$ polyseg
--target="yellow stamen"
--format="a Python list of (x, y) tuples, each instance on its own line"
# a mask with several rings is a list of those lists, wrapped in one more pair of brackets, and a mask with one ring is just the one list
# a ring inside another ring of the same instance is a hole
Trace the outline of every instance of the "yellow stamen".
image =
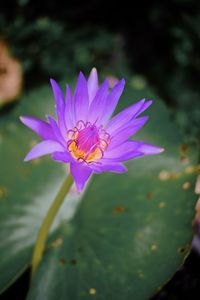
[(102, 157), (102, 150), (101, 152), (100, 148), (96, 148), (93, 152), (92, 151), (89, 155), (83, 151), (79, 149), (78, 148), (75, 141), (72, 141), (68, 148), (69, 151), (71, 152), (72, 156), (78, 160), (84, 160), (88, 163), (92, 162), (92, 161), (101, 159)]

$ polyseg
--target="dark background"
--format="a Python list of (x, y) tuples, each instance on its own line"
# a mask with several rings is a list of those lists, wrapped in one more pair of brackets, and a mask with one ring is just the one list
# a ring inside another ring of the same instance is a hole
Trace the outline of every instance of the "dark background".
[[(51, 76), (58, 78), (83, 70), (87, 73), (94, 66), (108, 72), (112, 70), (118, 77), (124, 74), (138, 74), (145, 77), (146, 79), (167, 104), (177, 125), (183, 132), (186, 140), (200, 146), (200, 128), (199, 124), (200, 116), (200, 2), (192, 0), (146, 1), (132, 2), (132, 5), (125, 1), (118, 2), (112, 1), (89, 0), (83, 1), (56, 1), (9, 0), (0, 2), (0, 38), (8, 43), (12, 54), (22, 62), (24, 76), (24, 85), (26, 89), (42, 84)], [(152, 299), (157, 300), (165, 299), (173, 300), (188, 300), (199, 299), (200, 275), (200, 258), (196, 252), (192, 251), (185, 264), (182, 268), (158, 295)], [(1, 296), (1, 300), (10, 299), (24, 299), (28, 284), (28, 271), (18, 282)]]

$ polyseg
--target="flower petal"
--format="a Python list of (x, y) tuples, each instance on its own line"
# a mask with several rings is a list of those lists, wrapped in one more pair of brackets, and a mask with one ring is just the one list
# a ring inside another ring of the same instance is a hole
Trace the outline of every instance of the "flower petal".
[(67, 141), (67, 130), (65, 133), (65, 137), (62, 136), (59, 128), (55, 119), (49, 115), (48, 118), (50, 124), (55, 136), (57, 141), (58, 141), (64, 146), (66, 145), (65, 138)]
[(158, 154), (164, 151), (164, 149), (150, 144), (146, 144), (142, 142), (130, 140), (131, 141), (127, 141), (120, 145), (115, 148), (111, 149), (110, 151), (106, 151), (103, 158), (108, 159), (114, 161), (122, 161), (131, 159), (145, 155), (151, 155)]
[(86, 118), (88, 113), (89, 101), (88, 93), (87, 82), (82, 72), (80, 72), (75, 90), (74, 99), (74, 105), (75, 119), (76, 121), (83, 120), (83, 122)]
[(73, 159), (70, 153), (66, 151), (64, 152), (56, 152), (52, 154), (52, 159), (58, 161), (66, 163), (72, 162), (73, 160)]
[(67, 84), (66, 89), (66, 102), (64, 114), (65, 122), (67, 129), (68, 130), (72, 129), (75, 125), (74, 113), (73, 98), (72, 93), (69, 86)]
[(149, 106), (152, 106), (150, 105), (154, 102), (151, 100), (146, 100), (145, 102), (140, 109), (135, 115), (135, 117), (136, 117), (146, 110)]
[(60, 152), (64, 151), (64, 149), (61, 144), (55, 141), (50, 140), (46, 140), (41, 142), (34, 147), (32, 149), (27, 155), (24, 160), (24, 161), (28, 161), (44, 155), (50, 154), (54, 152), (60, 151)]
[(92, 172), (92, 170), (88, 167), (84, 165), (81, 163), (71, 163), (70, 166), (70, 171), (73, 177), (77, 187), (77, 188), (80, 193), (84, 187), (84, 186), (86, 182), (90, 176)]
[(91, 103), (95, 96), (98, 90), (98, 76), (96, 68), (93, 68), (90, 73), (87, 83), (88, 89), (89, 103)]
[(62, 92), (59, 86), (55, 80), (54, 79), (50, 79), (50, 80), (56, 103), (56, 110), (58, 119), (58, 123), (61, 131), (63, 135), (65, 131), (66, 133), (66, 128), (65, 124), (64, 115), (65, 106), (64, 99)]
[(113, 151), (109, 151), (111, 152), (106, 154), (104, 155), (105, 159), (109, 159), (109, 160), (117, 162), (121, 162), (136, 158), (144, 155), (143, 153), (138, 151), (132, 150), (121, 152), (120, 150), (115, 150), (115, 156), (111, 153)]
[(117, 130), (122, 126), (123, 126), (133, 118), (137, 116), (150, 106), (152, 103), (151, 99), (145, 102), (145, 99), (143, 99), (139, 101), (128, 107), (121, 112), (114, 116), (108, 124), (106, 130), (111, 134), (115, 132)]
[(117, 147), (105, 152), (104, 157), (104, 158), (109, 159), (115, 161), (123, 161), (132, 159), (145, 155), (150, 155), (157, 154), (161, 153), (164, 149), (158, 147), (153, 145), (143, 143), (143, 142), (129, 140), (118, 146)]
[(131, 121), (125, 124), (124, 126), (120, 127), (119, 131), (114, 135), (112, 136), (111, 134), (111, 142), (108, 147), (108, 150), (110, 150), (121, 144), (138, 131), (142, 128), (147, 121), (148, 120), (148, 116), (143, 116), (145, 117), (138, 118)]
[(91, 167), (92, 169), (95, 173), (108, 172), (123, 173), (127, 171), (126, 167), (120, 163), (116, 162), (112, 162), (112, 161), (106, 159), (102, 159), (100, 164), (91, 164)]
[(145, 155), (153, 155), (161, 153), (164, 151), (164, 148), (158, 147), (154, 145), (150, 144), (147, 144), (139, 141), (135, 141), (131, 140), (133, 141), (129, 141), (130, 145), (132, 145), (133, 149), (136, 151), (142, 152)]
[(123, 79), (119, 81), (111, 91), (107, 97), (106, 102), (106, 106), (105, 106), (103, 114), (101, 120), (101, 124), (104, 124), (110, 117), (114, 111), (116, 107), (120, 97), (123, 91), (125, 84), (125, 80)]
[(106, 100), (108, 92), (109, 84), (108, 79), (106, 79), (102, 84), (99, 89), (97, 93), (90, 106), (88, 116), (88, 122), (89, 120), (92, 123), (96, 122), (94, 123), (98, 124), (104, 110), (105, 110)]
[(31, 117), (27, 116), (21, 116), (20, 119), (22, 123), (31, 129), (35, 132), (42, 138), (46, 140), (46, 139), (50, 139), (54, 140), (55, 138), (55, 136), (51, 127), (47, 122)]

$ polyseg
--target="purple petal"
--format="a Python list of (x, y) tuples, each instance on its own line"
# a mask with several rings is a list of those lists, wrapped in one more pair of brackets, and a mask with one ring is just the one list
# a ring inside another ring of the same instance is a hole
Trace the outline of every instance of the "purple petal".
[(51, 154), (51, 153), (59, 151), (60, 152), (64, 151), (64, 148), (58, 142), (50, 140), (46, 140), (41, 142), (34, 147), (32, 149), (27, 155), (24, 160), (24, 161), (28, 161), (44, 155)]
[(58, 119), (58, 123), (61, 131), (63, 135), (65, 131), (66, 133), (66, 128), (65, 124), (64, 115), (65, 106), (64, 99), (62, 92), (59, 86), (55, 80), (54, 79), (50, 79), (50, 80), (56, 103), (56, 110)]
[(164, 148), (158, 147), (154, 145), (148, 144), (142, 142), (136, 141), (129, 141), (130, 145), (132, 144), (132, 146), (136, 152), (137, 151), (141, 152), (145, 155), (152, 155), (162, 153), (164, 150)]
[(123, 79), (119, 81), (115, 86), (107, 97), (106, 101), (106, 105), (104, 110), (103, 115), (101, 119), (101, 123), (104, 124), (110, 117), (114, 111), (116, 107), (120, 97), (123, 91), (125, 84), (125, 80)]
[(108, 124), (106, 130), (111, 134), (115, 132), (117, 130), (122, 126), (123, 126), (133, 118), (137, 116), (146, 109), (152, 104), (152, 101), (149, 100), (145, 102), (145, 99), (143, 99), (137, 102), (125, 109), (121, 112), (114, 116)]
[(105, 109), (107, 95), (109, 86), (108, 79), (106, 79), (100, 87), (96, 95), (91, 104), (89, 109), (88, 120), (89, 121), (92, 123), (96, 122), (96, 124), (100, 123), (98, 122), (101, 118), (102, 114)]
[(55, 136), (57, 141), (58, 141), (65, 146), (66, 144), (65, 138), (67, 141), (67, 130), (65, 133), (65, 137), (62, 136), (59, 128), (57, 124), (55, 119), (49, 115), (48, 118), (50, 124)]
[(135, 115), (135, 117), (136, 117), (146, 110), (152, 103), (154, 101), (150, 100), (146, 100), (145, 102), (140, 109)]
[(132, 150), (131, 148), (128, 144), (130, 142), (128, 141), (110, 151), (106, 152), (105, 153), (104, 157), (105, 159), (109, 159), (113, 161), (118, 162), (124, 161), (136, 158), (141, 156), (144, 155), (142, 152), (136, 151), (132, 146)]
[(42, 138), (46, 140), (46, 139), (50, 139), (54, 140), (55, 138), (55, 136), (51, 127), (48, 123), (38, 119), (32, 117), (26, 116), (21, 116), (20, 119), (22, 123), (31, 129), (35, 132)]
[(70, 89), (68, 85), (66, 87), (66, 102), (64, 115), (65, 119), (65, 123), (68, 130), (72, 129), (75, 125), (74, 112), (73, 101), (73, 97)]
[(74, 161), (73, 160), (73, 159), (70, 153), (66, 151), (64, 152), (56, 152), (52, 154), (53, 161), (54, 160), (62, 162), (67, 163)]
[(76, 121), (83, 120), (83, 122), (86, 118), (88, 113), (89, 101), (88, 93), (87, 82), (82, 72), (80, 72), (75, 90), (74, 99), (74, 105), (75, 117)]
[(90, 73), (87, 83), (88, 88), (89, 102), (90, 103), (91, 103), (95, 96), (98, 90), (98, 76), (96, 68), (93, 68)]
[(86, 182), (90, 176), (92, 172), (92, 170), (88, 167), (84, 165), (81, 163), (71, 163), (70, 166), (70, 171), (73, 177), (77, 187), (77, 188), (80, 193), (84, 187), (84, 186)]
[(126, 167), (123, 165), (117, 162), (113, 162), (107, 159), (102, 159), (100, 164), (91, 164), (91, 167), (92, 169), (95, 173), (108, 172), (123, 173), (127, 171)]
[(148, 116), (145, 116), (143, 117), (131, 120), (130, 122), (126, 123), (126, 125), (122, 126), (119, 130), (115, 135), (111, 136), (111, 142), (108, 147), (108, 150), (110, 150), (121, 144), (138, 131), (142, 128), (147, 121), (148, 120)]

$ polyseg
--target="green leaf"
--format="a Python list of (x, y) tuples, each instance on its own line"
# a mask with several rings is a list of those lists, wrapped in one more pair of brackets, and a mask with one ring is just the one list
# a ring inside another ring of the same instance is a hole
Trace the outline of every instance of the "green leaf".
[[(94, 295), (97, 299), (145, 299), (153, 295), (174, 273), (183, 262), (192, 238), (192, 222), (196, 196), (194, 195), (195, 167), (197, 156), (193, 149), (183, 144), (183, 138), (176, 127), (169, 118), (168, 111), (160, 101), (155, 98), (155, 102), (147, 114), (151, 115), (150, 121), (135, 138), (164, 147), (166, 152), (158, 156), (142, 158), (127, 163), (128, 170), (126, 174), (109, 174), (95, 175), (92, 179), (74, 218), (70, 220), (80, 199), (74, 192), (70, 198), (70, 204), (66, 198), (66, 206), (56, 220), (58, 225), (62, 221), (61, 226), (57, 228), (48, 244), (47, 250), (35, 276), (27, 300), (44, 300), (65, 299), (88, 299)], [(51, 91), (44, 88), (33, 93), (17, 107), (9, 117), (5, 116), (1, 121), (0, 170), (0, 183), (2, 192), (0, 202), (0, 283), (2, 289), (16, 278), (30, 262), (31, 254), (34, 241), (43, 216), (47, 210), (62, 180), (65, 170), (62, 166), (53, 162), (48, 158), (43, 158), (29, 164), (21, 162), (29, 148), (31, 141), (35, 136), (27, 129), (17, 121), (17, 115), (22, 114), (28, 114), (38, 117), (49, 112), (45, 110), (51, 104), (48, 100)], [(128, 88), (121, 100), (119, 110), (144, 96), (153, 96), (152, 92), (144, 85), (144, 89)], [(71, 200), (76, 197), (75, 203)]]
[[(23, 114), (32, 115), (40, 117), (51, 111), (47, 108), (50, 106), (54, 109), (54, 102), (49, 88), (43, 88), (30, 95), (25, 95), (21, 104), (9, 115), (3, 115), (0, 121), (0, 229), (0, 290), (2, 291), (18, 278), (24, 270), (30, 263), (33, 247), (41, 222), (61, 185), (67, 170), (66, 166), (54, 162), (49, 158), (45, 157), (25, 164), (23, 160), (26, 154), (35, 143), (39, 140), (36, 135), (24, 126), (19, 120), (19, 116)], [(67, 200), (59, 214), (54, 225), (54, 229), (62, 222), (71, 218), (80, 199), (80, 197), (73, 188)]]

